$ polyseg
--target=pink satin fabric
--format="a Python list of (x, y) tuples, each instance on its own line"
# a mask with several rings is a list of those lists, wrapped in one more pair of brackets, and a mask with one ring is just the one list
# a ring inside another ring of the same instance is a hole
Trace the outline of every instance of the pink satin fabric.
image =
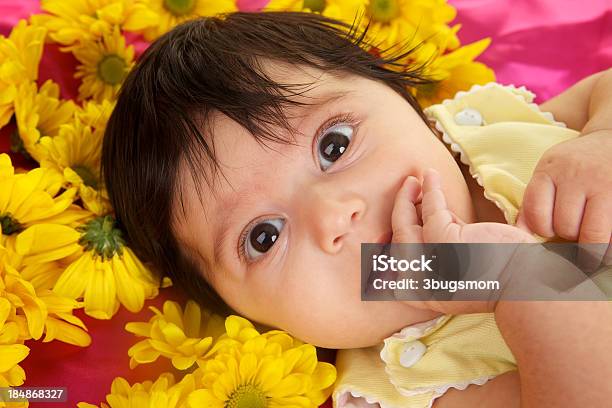
[[(492, 37), (492, 44), (479, 59), (496, 70), (498, 83), (524, 85), (536, 93), (538, 103), (545, 101), (586, 76), (612, 66), (612, 0), (448, 0), (459, 11), (455, 23), (462, 23), (458, 36), (464, 45), (485, 37)], [(136, 315), (123, 310), (111, 321), (98, 321), (77, 313), (89, 327), (93, 340), (91, 346), (84, 349), (56, 342), (46, 343), (28, 341), (31, 352), (22, 365), (27, 373), (26, 386), (68, 386), (69, 405), (74, 406), (79, 401), (98, 403), (104, 400), (114, 376), (125, 376), (130, 382), (143, 381), (171, 367), (163, 360), (153, 366), (142, 366), (133, 371), (128, 368), (127, 349), (138, 340), (122, 328), (127, 321), (147, 320), (151, 313), (146, 309)], [(40, 82), (52, 78), (61, 85), (63, 97), (76, 97), (78, 84), (72, 77), (76, 60), (68, 54), (59, 52), (57, 47), (47, 47), (40, 69)], [(0, 33), (6, 35), (17, 21), (39, 11), (38, 0), (0, 0)], [(242, 10), (255, 10), (266, 4), (267, 0), (238, 0)], [(160, 306), (165, 298), (180, 299), (180, 295), (164, 289), (158, 298), (146, 304)], [(9, 152), (9, 126), (0, 133), (0, 152)], [(13, 154), (14, 164), (27, 167), (32, 165)], [(40, 407), (57, 407), (57, 404), (35, 404)], [(144, 47), (140, 41), (133, 40), (141, 51)], [(324, 407), (332, 407), (329, 401)]]

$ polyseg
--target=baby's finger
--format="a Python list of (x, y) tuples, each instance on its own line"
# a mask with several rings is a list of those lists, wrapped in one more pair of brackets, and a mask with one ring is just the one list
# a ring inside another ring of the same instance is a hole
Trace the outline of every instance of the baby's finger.
[(586, 201), (585, 195), (581, 192), (577, 186), (566, 184), (562, 184), (557, 187), (556, 191), (553, 218), (553, 224), (554, 232), (562, 238), (573, 241), (578, 239)]
[(456, 217), (448, 208), (445, 196), (441, 186), (441, 182), (439, 174), (435, 169), (428, 169), (424, 174), (422, 207), (423, 233), (423, 237), (426, 242), (454, 242), (457, 237), (451, 237), (450, 235), (456, 235), (456, 231), (449, 235), (449, 231), (448, 226), (455, 224)]
[(427, 223), (429, 218), (435, 215), (437, 216), (442, 215), (449, 218), (449, 222), (452, 222), (452, 216), (448, 210), (445, 196), (441, 188), (441, 183), (439, 173), (433, 169), (427, 169), (424, 174), (423, 189), (423, 196), (421, 208), (423, 226)]
[(596, 196), (588, 199), (585, 208), (579, 235), (580, 250), (578, 254), (578, 261), (581, 268), (588, 272), (592, 271), (597, 268), (606, 254), (607, 246), (611, 239), (612, 229), (612, 218), (607, 201), (603, 196)]
[(556, 191), (556, 187), (553, 181), (549, 175), (543, 172), (535, 172), (531, 180), (525, 190), (521, 207), (522, 217), (531, 231), (543, 237), (554, 237), (553, 220), (553, 214)]
[(419, 180), (412, 176), (408, 176), (403, 183), (397, 194), (392, 212), (392, 234), (393, 232), (392, 242), (398, 243), (401, 242), (407, 243), (416, 242), (422, 242), (422, 229), (417, 211), (414, 203), (418, 198), (421, 191)]
[(585, 208), (579, 238), (579, 243), (609, 243), (610, 237), (612, 230), (612, 215), (606, 198), (602, 196), (595, 196), (588, 199)]

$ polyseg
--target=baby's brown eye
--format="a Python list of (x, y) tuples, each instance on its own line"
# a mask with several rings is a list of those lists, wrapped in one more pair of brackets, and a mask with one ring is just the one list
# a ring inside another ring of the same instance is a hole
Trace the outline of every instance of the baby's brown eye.
[(325, 171), (328, 168), (344, 154), (350, 144), (353, 133), (353, 127), (345, 124), (340, 124), (331, 127), (324, 136), (320, 138), (318, 149), (319, 160), (321, 169)]
[(253, 259), (267, 252), (274, 244), (278, 238), (284, 225), (284, 220), (279, 218), (271, 219), (256, 224), (250, 231), (247, 236), (245, 248), (245, 254), (248, 258)]

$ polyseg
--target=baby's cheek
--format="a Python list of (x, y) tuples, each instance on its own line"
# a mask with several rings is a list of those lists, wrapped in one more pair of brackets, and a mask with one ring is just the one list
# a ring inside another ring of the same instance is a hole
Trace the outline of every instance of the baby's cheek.
[(313, 281), (303, 285), (299, 290), (288, 290), (283, 293), (282, 311), (279, 312), (282, 328), (301, 340), (322, 347), (335, 347), (346, 342), (345, 337), (351, 333), (353, 325), (360, 320), (359, 312), (360, 296), (359, 287), (354, 287), (354, 283), (350, 283), (352, 290), (333, 280)]
[(360, 319), (354, 319), (346, 309), (342, 308), (324, 308), (320, 307), (311, 310), (307, 313), (301, 314), (296, 314), (295, 318), (289, 323), (289, 327), (286, 330), (294, 336), (305, 342), (321, 347), (330, 348), (350, 348), (355, 339), (355, 327), (352, 323), (358, 323)]

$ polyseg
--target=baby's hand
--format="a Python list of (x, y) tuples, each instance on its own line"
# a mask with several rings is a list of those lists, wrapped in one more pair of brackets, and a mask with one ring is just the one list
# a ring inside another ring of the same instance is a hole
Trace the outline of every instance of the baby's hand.
[(517, 226), (530, 230), (541, 236), (549, 238), (556, 235), (567, 240), (583, 243), (610, 243), (612, 231), (612, 130), (600, 130), (556, 145), (546, 151), (536, 166), (533, 176), (524, 193), (523, 203), (518, 216)]
[[(536, 242), (532, 235), (525, 231), (513, 226), (505, 224), (488, 222), (467, 224), (460, 219), (448, 208), (441, 184), (439, 173), (431, 168), (424, 173), (424, 179), (422, 187), (421, 222), (415, 204), (421, 192), (421, 185), (415, 177), (407, 177), (397, 194), (392, 214), (392, 221), (393, 243), (507, 243)], [(488, 301), (440, 301), (433, 298), (424, 298), (425, 294), (414, 300), (406, 300), (406, 304), (414, 308), (430, 310), (445, 314), (490, 312), (494, 311), (496, 302), (492, 300)], [(420, 248), (406, 248), (406, 251), (418, 253)]]
[(500, 223), (487, 222), (467, 224), (460, 219), (448, 208), (441, 185), (440, 174), (433, 169), (428, 169), (424, 175), (421, 211), (422, 225), (419, 219), (415, 204), (421, 189), (420, 183), (416, 178), (411, 176), (406, 179), (398, 192), (392, 214), (392, 225), (393, 235), (392, 242), (417, 243), (506, 243), (537, 242), (530, 233), (514, 226)]

